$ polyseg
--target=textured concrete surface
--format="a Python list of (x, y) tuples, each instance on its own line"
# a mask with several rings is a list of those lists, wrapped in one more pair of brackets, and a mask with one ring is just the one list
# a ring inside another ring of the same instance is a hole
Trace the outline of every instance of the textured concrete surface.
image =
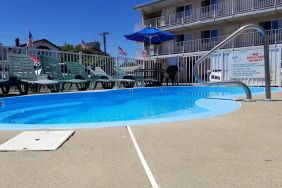
[[(0, 169), (1, 173), (0, 180), (0, 187), (24, 187), (28, 188), (35, 187), (78, 187), (126, 187), (130, 188), (135, 187), (150, 187), (150, 184), (136, 154), (126, 128), (120, 126), (119, 128), (84, 130), (77, 130), (74, 136), (69, 139), (61, 148), (55, 151), (49, 152), (0, 152)], [(0, 132), (0, 143), (17, 134), (17, 132)]]
[(278, 99), (278, 101), (266, 102), (267, 101), (247, 102), (243, 102), (241, 109), (226, 116), (222, 116), (210, 119), (183, 122), (172, 124), (164, 124), (160, 126), (146, 126), (133, 128), (133, 131), (140, 146), (159, 184), (163, 187), (229, 187), (244, 187), (248, 188), (253, 187), (282, 187), (282, 99), (282, 94), (275, 94), (273, 98)]
[[(271, 187), (282, 187), (282, 92), (273, 96), (276, 101), (267, 102), (259, 100), (255, 102), (242, 102), (242, 109), (228, 115), (207, 119), (156, 125), (136, 126), (132, 130), (149, 165), (160, 187), (217, 187), (244, 187), (248, 188)], [(2, 187), (126, 187), (150, 187), (150, 184), (137, 155), (125, 127), (77, 130), (75, 135), (55, 152), (0, 152), (0, 186)], [(13, 131), (0, 131), (0, 144), (18, 133)]]

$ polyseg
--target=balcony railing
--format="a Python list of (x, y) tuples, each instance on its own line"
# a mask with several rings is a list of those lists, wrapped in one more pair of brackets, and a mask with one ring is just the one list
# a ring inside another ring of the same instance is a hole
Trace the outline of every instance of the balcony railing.
[(219, 18), (230, 16), (239, 15), (245, 13), (249, 13), (262, 10), (273, 9), (278, 7), (282, 7), (282, 0), (232, 0), (229, 1), (213, 5), (203, 7), (181, 12), (154, 18), (152, 19), (145, 20), (143, 26), (144, 28), (149, 27), (161, 28), (170, 27), (192, 23)]
[[(226, 38), (228, 37), (226, 36), (220, 36), (222, 37), (210, 38), (200, 39), (181, 42), (169, 43), (162, 44), (160, 45), (156, 45), (152, 47), (147, 49), (151, 56), (162, 55), (176, 54), (187, 53), (195, 52), (206, 51), (210, 50)], [(251, 32), (249, 33), (244, 33), (231, 42), (227, 43), (223, 48), (235, 48), (253, 46), (263, 45), (263, 38), (259, 33), (255, 32)], [(271, 30), (267, 31), (269, 38), (269, 43), (272, 44), (277, 44), (282, 43), (282, 29), (277, 29), (279, 30)]]

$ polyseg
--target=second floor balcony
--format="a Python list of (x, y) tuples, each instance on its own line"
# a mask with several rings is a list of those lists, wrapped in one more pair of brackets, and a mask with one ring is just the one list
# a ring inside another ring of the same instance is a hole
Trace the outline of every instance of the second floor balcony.
[(282, 9), (282, 0), (230, 0), (228, 1), (212, 5), (202, 7), (166, 15), (160, 17), (144, 20), (143, 28), (150, 27), (168, 29), (173, 27), (182, 26), (188, 25), (187, 26), (213, 20), (214, 21), (218, 20), (242, 17), (251, 14), (264, 13), (274, 11), (272, 10)]
[[(151, 46), (151, 48), (147, 47), (145, 49), (149, 52), (150, 56), (158, 56), (176, 54), (180, 54), (197, 52), (206, 51), (210, 50), (222, 41), (230, 35), (226, 36), (222, 36), (213, 38), (209, 38), (199, 39), (187, 41), (170, 43), (167, 43), (159, 45)], [(256, 32), (247, 32), (249, 33), (244, 33), (238, 36), (237, 38), (223, 46), (224, 49), (233, 48), (237, 48), (255, 46), (263, 45), (263, 38), (261, 34)], [(267, 31), (268, 35), (269, 44), (282, 44), (282, 29), (278, 29), (276, 30), (271, 30)]]

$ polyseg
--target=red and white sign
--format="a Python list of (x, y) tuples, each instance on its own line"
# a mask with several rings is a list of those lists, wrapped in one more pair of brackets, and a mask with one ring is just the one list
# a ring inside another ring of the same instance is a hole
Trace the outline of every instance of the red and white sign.
[(264, 70), (264, 52), (261, 50), (257, 50), (255, 51), (246, 51), (234, 52), (229, 56), (231, 64), (230, 71), (230, 77), (233, 79), (237, 79), (258, 78), (263, 78), (265, 77)]

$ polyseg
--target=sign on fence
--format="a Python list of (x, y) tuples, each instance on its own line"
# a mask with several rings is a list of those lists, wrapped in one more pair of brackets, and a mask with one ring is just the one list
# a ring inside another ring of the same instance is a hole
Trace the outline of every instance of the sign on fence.
[[(220, 70), (220, 76), (221, 80), (225, 81), (230, 80), (235, 80), (233, 79), (239, 80), (250, 86), (265, 86), (264, 59), (264, 54), (263, 50), (260, 46), (258, 47), (254, 47), (247, 49), (235, 49), (235, 51), (228, 50), (224, 49), (221, 52), (213, 54), (211, 57), (211, 73), (215, 70)], [(281, 46), (274, 48), (270, 48), (269, 52), (271, 84), (273, 86), (281, 86), (281, 78), (282, 74), (281, 67)]]
[(233, 54), (229, 56), (230, 66), (230, 78), (233, 79), (255, 78), (257, 79), (266, 77), (265, 76), (264, 69), (264, 51), (260, 50), (255, 52), (253, 51), (241, 51), (233, 52)]

